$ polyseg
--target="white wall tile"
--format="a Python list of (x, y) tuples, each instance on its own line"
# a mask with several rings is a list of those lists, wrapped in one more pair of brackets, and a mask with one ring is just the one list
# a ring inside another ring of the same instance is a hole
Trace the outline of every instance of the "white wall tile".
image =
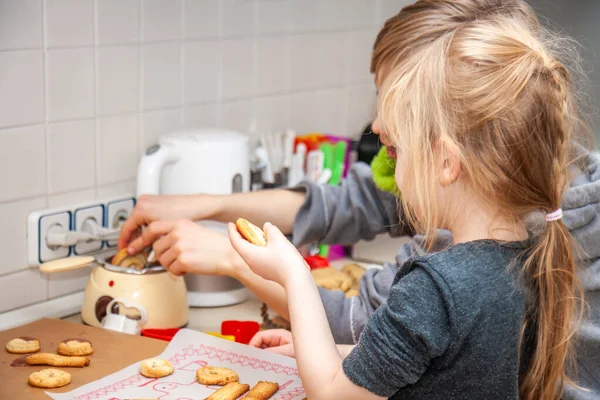
[(204, 41), (202, 42), (189, 42), (184, 45), (184, 103), (189, 104), (216, 101), (218, 96), (219, 73), (221, 65), (221, 43), (214, 41)]
[(152, 41), (173, 40), (179, 38), (180, 25), (179, 0), (143, 0), (142, 5), (142, 38), (144, 42)]
[(0, 313), (13, 309), (33, 304), (47, 300), (48, 293), (47, 282), (44, 276), (40, 273), (38, 269), (31, 269), (24, 271), (0, 277)]
[(219, 36), (219, 23), (220, 19), (219, 0), (185, 0), (183, 4), (184, 10), (184, 38), (188, 39), (207, 38), (215, 38)]
[(346, 27), (347, 15), (348, 14), (347, 9), (349, 0), (321, 0), (317, 2), (316, 14), (312, 17), (316, 19), (317, 29), (324, 30), (338, 30)]
[(136, 46), (129, 46), (125, 47), (105, 47), (97, 49), (97, 109), (99, 115), (134, 112), (138, 110), (139, 104), (139, 48)]
[(221, 82), (221, 99), (227, 99), (246, 97), (252, 96), (254, 76), (254, 41), (251, 39), (244, 39), (240, 40), (229, 40), (223, 42), (223, 48)]
[(306, 133), (321, 130), (316, 121), (317, 117), (315, 111), (316, 92), (305, 92), (303, 93), (295, 93), (290, 96), (290, 127), (300, 133)]
[(42, 30), (42, 0), (4, 0), (0, 2), (0, 50), (34, 48), (41, 48), (43, 43)]
[(363, 85), (353, 86), (348, 89), (348, 130), (349, 134), (357, 134), (361, 133), (368, 123), (372, 122), (376, 113), (376, 91), (373, 84), (367, 84)]
[(373, 81), (374, 77), (370, 72), (370, 65), (373, 45), (376, 39), (377, 31), (373, 30), (368, 30), (364, 31), (354, 31), (346, 33), (345, 54), (342, 62), (345, 66), (347, 76), (346, 77), (346, 82), (358, 82)]
[(348, 97), (346, 88), (340, 89), (331, 89), (305, 93), (293, 94), (290, 99), (290, 126), (300, 132), (307, 132), (316, 131), (330, 133), (336, 135), (348, 136)]
[(281, 37), (264, 37), (257, 39), (256, 45), (257, 75), (255, 94), (281, 93), (289, 90), (290, 84), (290, 40), (286, 35)]
[(383, 24), (386, 20), (399, 13), (402, 8), (415, 2), (412, 0), (380, 0), (381, 5), (380, 6), (380, 13), (379, 18), (380, 24)]
[[(8, 203), (0, 203), (0, 219), (2, 222), (2, 226), (6, 228), (0, 232), (0, 251), (3, 255), (2, 263), (0, 263), (0, 275), (6, 274), (24, 269), (27, 265), (27, 251), (26, 247), (27, 227), (27, 219), (30, 212), (46, 208), (46, 197), (35, 198)], [(0, 287), (2, 284), (4, 277), (0, 276)]]
[(93, 49), (82, 48), (78, 49), (60, 49), (48, 50), (46, 58), (47, 66), (46, 98), (47, 103), (48, 120), (55, 121), (70, 119), (92, 117), (94, 113), (94, 74)]
[(291, 29), (295, 32), (306, 32), (318, 30), (320, 27), (320, 21), (316, 18), (318, 7), (318, 0), (291, 0), (291, 15), (292, 25)]
[(345, 15), (346, 19), (344, 25), (347, 28), (372, 28), (378, 19), (376, 2), (372, 0), (344, 0), (346, 3), (344, 7)]
[(346, 75), (345, 71), (348, 66), (344, 63), (346, 54), (345, 50), (346, 38), (346, 34), (334, 32), (335, 33), (324, 33), (320, 35), (319, 42), (320, 43), (318, 60), (322, 61), (315, 63), (319, 66), (320, 78), (320, 84), (324, 86), (333, 85), (339, 85), (344, 83)]
[(16, 128), (0, 130), (0, 189), (0, 202), (29, 197), (44, 195), (46, 191), (46, 159), (44, 126), (28, 126)]
[(135, 195), (136, 187), (136, 179), (130, 179), (125, 181), (109, 184), (101, 185), (97, 187), (97, 199), (103, 199), (122, 196), (124, 197), (133, 196)]
[(270, 132), (283, 131), (290, 128), (290, 106), (289, 95), (279, 95), (277, 96), (264, 97), (255, 99), (253, 103), (253, 112), (256, 123), (256, 132)]
[(192, 129), (213, 128), (217, 126), (218, 109), (217, 104), (204, 104), (206, 105), (194, 106), (189, 106), (184, 109), (184, 121), (183, 128), (188, 129)]
[(314, 104), (315, 108), (313, 111), (316, 117), (316, 121), (319, 131), (342, 136), (349, 136), (348, 129), (348, 93), (346, 88), (340, 89), (324, 90), (315, 93)]
[(52, 124), (48, 126), (47, 136), (49, 153), (48, 166), (48, 193), (56, 193), (87, 188), (95, 184), (95, 136), (93, 119)]
[(140, 154), (138, 146), (138, 115), (125, 115), (123, 116), (103, 117), (97, 119), (97, 140), (99, 163), (99, 168), (97, 172), (97, 182), (100, 185), (122, 181), (135, 178), (137, 171), (137, 166)]
[(143, 97), (142, 107), (145, 110), (163, 108), (178, 106), (180, 101), (180, 45), (168, 43), (166, 44), (155, 44), (142, 46), (142, 55)]
[(0, 127), (29, 124), (43, 121), (44, 115), (43, 59), (41, 49), (32, 51), (24, 51), (4, 52), (0, 53), (0, 99)]
[(84, 290), (89, 278), (91, 270), (88, 266), (80, 269), (60, 273), (50, 274), (47, 275), (48, 285), (48, 296), (50, 299), (62, 296)]
[[(66, 192), (61, 194), (53, 195), (48, 196), (47, 200), (47, 204), (48, 208), (52, 208), (61, 207), (72, 205), (78, 203), (82, 203), (92, 201), (96, 199), (96, 188), (89, 188), (91, 189), (86, 189)], [(92, 186), (95, 179), (91, 182)]]
[(162, 135), (167, 134), (180, 129), (182, 125), (181, 123), (180, 110), (178, 109), (172, 109), (170, 110), (160, 110), (145, 112), (142, 117), (142, 152), (150, 146), (158, 143), (158, 140)]
[(222, 103), (218, 123), (220, 128), (230, 129), (238, 131), (242, 133), (248, 133), (250, 130), (252, 122), (252, 100), (240, 100), (238, 101), (234, 101)]
[(257, 34), (262, 35), (262, 34), (283, 33), (288, 32), (292, 30), (292, 25), (291, 2), (287, 1), (259, 0), (256, 2), (257, 12)]
[(140, 33), (140, 0), (97, 0), (97, 25), (96, 29), (97, 33), (97, 43), (101, 45), (112, 44), (125, 44), (138, 42)]
[(94, 9), (93, 0), (45, 0), (45, 16), (46, 44), (48, 47), (67, 46), (80, 46), (93, 45), (94, 41)]
[(333, 33), (308, 34), (293, 36), (291, 40), (291, 86), (292, 90), (315, 88), (325, 86), (338, 85), (344, 82), (346, 75), (345, 70), (347, 67), (345, 64), (346, 50), (346, 38), (344, 33), (331, 32)]
[(222, 27), (221, 32), (224, 37), (233, 37), (250, 36), (254, 33), (255, 9), (255, 1), (239, 0), (220, 0), (222, 11)]
[(323, 83), (320, 61), (324, 61), (320, 57), (320, 37), (316, 34), (305, 34), (291, 37), (291, 56), (290, 58), (291, 90), (298, 90), (317, 87)]

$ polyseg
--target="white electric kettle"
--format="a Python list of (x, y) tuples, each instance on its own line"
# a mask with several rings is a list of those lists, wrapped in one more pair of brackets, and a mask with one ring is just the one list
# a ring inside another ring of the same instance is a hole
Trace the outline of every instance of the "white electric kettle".
[[(247, 136), (233, 131), (214, 129), (204, 129), (175, 132), (160, 138), (159, 144), (148, 147), (138, 166), (137, 195), (150, 194), (210, 194), (221, 195), (248, 191), (250, 178), (249, 140)], [(249, 294), (246, 288), (237, 281), (228, 277), (187, 274), (185, 278), (188, 291), (188, 305), (199, 307), (209, 307), (230, 305), (245, 301)], [(226, 225), (214, 222), (201, 222), (202, 225), (226, 234)]]

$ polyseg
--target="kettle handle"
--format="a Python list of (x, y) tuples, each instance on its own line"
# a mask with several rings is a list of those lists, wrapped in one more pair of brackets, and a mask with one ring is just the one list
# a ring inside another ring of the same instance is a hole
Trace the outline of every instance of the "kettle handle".
[(137, 196), (145, 194), (152, 194), (156, 195), (160, 194), (160, 174), (164, 166), (168, 163), (174, 162), (179, 159), (172, 146), (165, 146), (155, 145), (148, 148), (145, 154), (141, 159), (138, 167)]

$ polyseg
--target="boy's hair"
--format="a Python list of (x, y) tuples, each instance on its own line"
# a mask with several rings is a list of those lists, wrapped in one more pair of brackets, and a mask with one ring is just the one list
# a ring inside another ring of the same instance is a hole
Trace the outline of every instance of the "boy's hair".
[[(558, 58), (558, 51), (568, 44), (544, 29), (529, 6), (520, 0), (423, 0), (405, 8), (396, 16), (388, 20), (376, 40), (371, 67), (373, 72), (385, 69), (388, 76), (381, 89), (378, 104), (379, 121), (409, 165), (405, 178), (414, 188), (416, 205), (402, 204), (409, 221), (432, 238), (443, 217), (432, 201), (434, 190), (433, 161), (442, 139), (457, 147), (461, 163), (461, 177), (477, 197), (493, 204), (495, 211), (518, 222), (534, 212), (550, 213), (560, 208), (563, 194), (567, 187), (571, 139), (583, 124), (578, 116), (571, 75)], [(583, 296), (576, 274), (570, 233), (563, 221), (548, 222), (527, 253), (522, 275), (528, 291), (528, 306), (521, 339), (533, 344), (534, 350), (526, 371), (520, 382), (520, 396), (525, 399), (555, 399), (561, 396), (564, 383), (570, 381), (565, 373), (565, 363), (572, 354), (573, 321), (576, 313), (582, 311)], [(415, 215), (413, 208), (419, 209), (419, 217)]]

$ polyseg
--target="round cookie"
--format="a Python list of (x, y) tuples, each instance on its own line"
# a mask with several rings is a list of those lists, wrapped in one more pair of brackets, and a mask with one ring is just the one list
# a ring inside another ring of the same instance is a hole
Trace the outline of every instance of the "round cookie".
[(45, 369), (32, 373), (29, 377), (28, 381), (29, 385), (40, 388), (58, 388), (66, 385), (71, 382), (71, 375), (64, 371), (57, 369)]
[(11, 353), (18, 354), (23, 354), (36, 352), (40, 350), (40, 342), (38, 339), (30, 337), (19, 337), (11, 340), (6, 344), (6, 350)]
[(57, 353), (64, 356), (84, 356), (88, 355), (93, 354), (94, 351), (90, 341), (84, 339), (75, 338), (71, 339), (66, 339), (58, 345)]
[(237, 382), (239, 378), (238, 374), (232, 370), (227, 368), (206, 366), (201, 368), (197, 370), (196, 375), (197, 380), (200, 384), (209, 385), (217, 385), (222, 386), (227, 384), (231, 382)]
[(112, 259), (111, 262), (112, 265), (120, 266), (125, 268), (142, 269), (146, 265), (147, 261), (147, 255), (145, 251), (138, 254), (132, 256), (128, 254), (127, 248), (122, 248), (124, 249), (119, 250)]
[(238, 218), (235, 224), (238, 231), (247, 241), (258, 246), (266, 247), (267, 244), (265, 235), (262, 229), (254, 225), (248, 221), (242, 218)]
[(140, 374), (146, 377), (151, 378), (159, 378), (170, 375), (175, 371), (173, 367), (168, 360), (158, 359), (149, 359), (141, 362), (140, 368)]

